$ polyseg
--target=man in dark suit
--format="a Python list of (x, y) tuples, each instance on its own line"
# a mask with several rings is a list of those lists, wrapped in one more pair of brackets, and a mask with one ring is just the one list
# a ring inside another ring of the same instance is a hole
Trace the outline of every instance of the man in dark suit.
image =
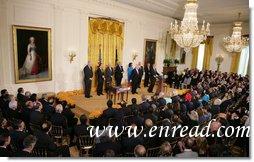
[(80, 124), (75, 126), (74, 129), (75, 135), (78, 137), (84, 135), (89, 135), (89, 131), (87, 129), (89, 125), (89, 118), (86, 118), (88, 117), (84, 114), (80, 116)]
[(138, 88), (140, 88), (141, 83), (144, 71), (144, 67), (140, 64), (142, 63), (140, 61), (138, 64), (139, 70), (138, 68), (139, 72), (139, 83)]
[(144, 94), (141, 96), (142, 100), (142, 101), (139, 105), (139, 111), (143, 114), (147, 113), (148, 109), (149, 109), (150, 105), (146, 96)]
[(130, 137), (126, 136), (126, 137), (124, 136), (122, 140), (122, 145), (124, 153), (125, 152), (129, 152), (127, 153), (133, 152), (135, 147), (138, 145), (143, 144), (143, 137), (140, 136), (136, 137), (132, 136)]
[(17, 100), (19, 104), (23, 107), (24, 107), (27, 99), (25, 95), (24, 94), (24, 90), (21, 86), (21, 88), (18, 88)]
[(68, 105), (66, 101), (62, 101), (62, 103), (61, 103), (63, 107), (62, 115), (66, 118), (68, 127), (71, 127), (72, 128), (77, 124), (78, 120), (75, 116), (75, 113), (73, 113), (70, 105)]
[(150, 80), (151, 82), (149, 87), (148, 90), (149, 93), (153, 93), (153, 89), (156, 81), (156, 76), (159, 75), (155, 67), (155, 65), (154, 63), (151, 69), (151, 70)]
[(106, 69), (105, 70), (105, 89), (107, 93), (109, 89), (112, 85), (113, 70), (114, 69), (110, 66), (112, 65), (108, 65)]
[(150, 65), (151, 67), (150, 63), (147, 63), (144, 69), (145, 73), (144, 86), (144, 87), (148, 87), (150, 79), (150, 67), (151, 69)]
[(100, 138), (100, 143), (97, 143), (94, 148), (93, 152), (93, 156), (96, 157), (102, 157), (104, 155), (105, 151), (109, 149), (113, 150), (116, 155), (119, 155), (121, 152), (121, 145), (119, 145), (119, 144), (115, 142), (107, 136), (104, 136)]
[(113, 101), (112, 100), (108, 100), (107, 103), (108, 108), (105, 110), (103, 112), (101, 116), (101, 117), (104, 121), (104, 123), (108, 123), (106, 122), (111, 118), (116, 118), (117, 112), (117, 110), (113, 108)]
[(57, 156), (62, 155), (64, 157), (70, 157), (70, 152), (68, 146), (62, 145), (64, 146), (57, 146), (54, 142), (54, 141), (49, 135), (50, 129), (51, 131), (52, 126), (50, 122), (44, 122), (42, 125), (42, 130), (35, 131), (34, 135), (35, 135), (38, 140), (37, 141), (35, 148), (45, 148), (49, 154), (49, 156)]
[(42, 104), (39, 102), (38, 102), (33, 106), (35, 110), (30, 113), (30, 123), (31, 123), (37, 126), (41, 126), (44, 121), (46, 120), (44, 115), (43, 115), (41, 111), (42, 111)]
[(42, 111), (45, 116), (45, 117), (48, 121), (54, 112), (54, 108), (52, 104), (53, 103), (48, 102), (47, 98), (47, 94), (42, 94), (42, 97), (39, 101), (42, 103), (43, 109)]
[(13, 155), (13, 153), (9, 150), (6, 148), (10, 145), (11, 139), (11, 138), (8, 131), (6, 131), (1, 134), (0, 135), (0, 157), (12, 157)]
[(116, 86), (121, 86), (121, 83), (123, 76), (124, 71), (122, 65), (118, 62), (116, 67), (115, 68), (115, 76), (114, 74), (115, 78)]
[(10, 134), (12, 140), (11, 143), (15, 146), (16, 146), (18, 150), (22, 150), (23, 148), (23, 141), (25, 138), (26, 137), (29, 135), (26, 131), (25, 133), (25, 123), (23, 121), (19, 120), (18, 120), (14, 122), (14, 127), (13, 125), (14, 130), (11, 131)]
[(19, 151), (15, 154), (15, 157), (32, 157), (32, 152), (37, 141), (37, 138), (36, 137), (32, 135), (29, 135), (24, 139), (23, 144), (23, 150)]
[(61, 104), (57, 104), (59, 105), (56, 105), (55, 112), (52, 116), (51, 119), (51, 123), (56, 126), (62, 126), (64, 130), (65, 129), (68, 127), (67, 122), (67, 121), (66, 117), (62, 114), (63, 110), (63, 108)]
[(140, 74), (139, 73), (139, 69), (137, 66), (136, 68), (132, 70), (131, 80), (132, 84), (132, 94), (137, 94), (137, 89), (139, 85), (139, 82), (140, 78), (139, 80)]
[(27, 101), (26, 104), (26, 106), (22, 108), (21, 115), (20, 115), (23, 122), (24, 120), (26, 127), (30, 132), (30, 125), (29, 127), (30, 119), (30, 115), (33, 110), (32, 111), (33, 107), (33, 102), (31, 101)]
[(7, 113), (9, 106), (9, 94), (7, 90), (8, 89), (3, 89), (2, 91), (1, 89), (0, 104), (0, 108), (2, 112), (2, 114), (5, 118), (7, 117)]
[(137, 99), (136, 98), (132, 98), (131, 101), (132, 104), (128, 105), (127, 107), (131, 112), (132, 114), (134, 110), (138, 110), (139, 112), (139, 106), (137, 104)]
[(93, 97), (90, 95), (91, 91), (92, 82), (93, 74), (93, 70), (91, 64), (90, 60), (89, 62), (88, 60), (88, 64), (84, 67), (83, 72), (84, 72), (84, 76), (85, 90), (84, 89), (85, 93), (85, 97), (88, 98)]
[(96, 71), (97, 83), (97, 94), (98, 96), (103, 95), (103, 88), (104, 80), (105, 76), (104, 78), (104, 72), (101, 64), (100, 62)]

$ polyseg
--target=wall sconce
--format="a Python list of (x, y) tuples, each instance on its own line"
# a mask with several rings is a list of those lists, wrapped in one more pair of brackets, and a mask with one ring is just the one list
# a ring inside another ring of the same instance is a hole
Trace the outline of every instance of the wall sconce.
[(217, 71), (221, 70), (220, 69), (220, 66), (224, 59), (225, 58), (221, 55), (220, 55), (216, 57), (215, 60), (217, 63)]
[(132, 54), (132, 60), (134, 63), (137, 57), (138, 56), (137, 51), (133, 51)]
[(69, 60), (71, 64), (73, 62), (75, 57), (76, 57), (76, 52), (72, 50), (72, 51), (69, 52)]

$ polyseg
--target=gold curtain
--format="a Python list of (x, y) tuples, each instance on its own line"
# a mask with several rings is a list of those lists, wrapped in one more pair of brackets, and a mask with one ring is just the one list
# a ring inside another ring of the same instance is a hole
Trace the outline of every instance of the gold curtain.
[(198, 47), (192, 48), (192, 60), (191, 69), (195, 69), (197, 65), (198, 55), (199, 45)]
[(230, 72), (233, 73), (237, 73), (239, 64), (240, 58), (241, 53), (232, 53), (234, 54), (230, 54), (232, 55), (231, 62)]
[(101, 53), (102, 65), (106, 65), (110, 64), (111, 66), (115, 66), (116, 54), (116, 49), (117, 51), (117, 57), (118, 61), (122, 61), (123, 44), (124, 38), (124, 23), (115, 20), (100, 18), (90, 18), (89, 21), (89, 40), (88, 45), (89, 43), (88, 52), (88, 58), (92, 63), (94, 68), (98, 65), (100, 48), (101, 48)]
[[(97, 67), (101, 56), (101, 62), (104, 68), (106, 67), (104, 66), (109, 64), (113, 67), (115, 66), (116, 62), (116, 56), (117, 56), (117, 61), (118, 61), (122, 62), (123, 56), (122, 56), (123, 51), (124, 35), (124, 23), (115, 20), (103, 18), (89, 18), (89, 28), (88, 49), (88, 60), (91, 61), (94, 72), (95, 71)], [(96, 81), (92, 83), (94, 88), (96, 85)], [(94, 81), (95, 79), (95, 74), (94, 76)], [(116, 55), (116, 51), (117, 51), (117, 55)], [(101, 51), (101, 55), (100, 57), (100, 53)]]
[(176, 44), (175, 40), (171, 39), (171, 43), (170, 52), (170, 56), (173, 58), (175, 58), (176, 54), (176, 48), (177, 44)]
[(203, 70), (209, 70), (210, 68), (210, 60), (212, 55), (213, 47), (213, 36), (208, 36), (206, 40), (204, 41), (205, 47), (204, 55), (203, 66)]

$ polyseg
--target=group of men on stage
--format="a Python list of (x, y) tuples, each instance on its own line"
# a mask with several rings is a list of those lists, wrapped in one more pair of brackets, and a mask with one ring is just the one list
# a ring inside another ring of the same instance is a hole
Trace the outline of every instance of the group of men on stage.
[[(156, 77), (159, 75), (156, 69), (154, 64), (152, 65), (149, 63), (146, 64), (145, 68), (142, 66), (140, 62), (139, 62), (135, 68), (132, 67), (132, 63), (129, 64), (128, 71), (128, 82), (131, 84), (132, 88), (132, 94), (137, 94), (137, 89), (140, 88), (141, 83), (143, 75), (145, 74), (144, 87), (149, 87), (148, 90), (149, 93), (153, 93), (153, 89), (156, 81)], [(105, 85), (105, 90), (107, 93), (112, 86), (113, 76), (115, 80), (115, 86), (120, 87), (121, 85), (122, 80), (124, 72), (123, 66), (118, 62), (115, 68), (111, 67), (111, 65), (107, 65), (105, 69), (105, 72), (104, 70), (101, 63), (99, 63), (97, 68), (95, 72), (97, 83), (97, 94), (98, 96), (103, 95), (103, 85)], [(93, 69), (90, 61), (89, 60), (86, 66), (85, 66), (83, 70), (84, 76), (84, 85), (85, 97), (88, 98), (92, 97), (90, 93), (91, 93), (91, 89), (93, 77), (94, 76), (93, 71)]]
[(132, 71), (130, 76), (130, 80), (132, 87), (132, 94), (137, 94), (137, 89), (141, 87), (140, 86), (144, 72), (145, 74), (144, 83), (144, 87), (148, 87), (148, 91), (149, 93), (153, 93), (153, 89), (156, 81), (157, 76), (159, 75), (156, 69), (155, 64), (151, 65), (148, 62), (145, 66), (145, 68), (142, 66), (140, 62), (139, 63)]

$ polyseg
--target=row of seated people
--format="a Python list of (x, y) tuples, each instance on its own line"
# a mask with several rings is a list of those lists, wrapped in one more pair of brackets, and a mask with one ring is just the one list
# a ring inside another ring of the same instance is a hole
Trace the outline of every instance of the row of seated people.
[[(223, 74), (219, 72), (214, 72), (203, 78), (198, 79), (197, 84), (192, 86), (190, 92), (184, 95), (171, 97), (171, 102), (167, 103), (167, 99), (161, 92), (158, 96), (154, 96), (149, 100), (146, 96), (142, 95), (142, 103), (138, 104), (135, 98), (132, 99), (132, 104), (128, 105), (122, 101), (120, 109), (113, 109), (113, 103), (110, 99), (107, 103), (108, 107), (99, 118), (90, 120), (84, 115), (80, 116), (79, 124), (77, 124), (78, 120), (72, 112), (70, 107), (65, 101), (61, 102), (53, 98), (48, 99), (44, 96), (38, 100), (36, 94), (28, 95), (23, 95), (23, 89), (18, 89), (17, 102), (13, 95), (9, 95), (7, 90), (2, 90), (1, 93), (0, 103), (2, 116), (1, 121), (1, 127), (0, 144), (2, 156), (28, 156), (28, 154), (20, 153), (22, 150), (28, 152), (31, 157), (33, 148), (39, 148), (43, 145), (49, 153), (48, 156), (70, 156), (69, 147), (77, 144), (79, 150), (82, 150), (77, 139), (82, 136), (86, 136), (90, 133), (86, 130), (89, 125), (100, 126), (104, 126), (111, 125), (115, 126), (130, 125), (139, 127), (144, 126), (144, 134), (148, 132), (154, 125), (173, 126), (178, 125), (192, 127), (206, 123), (212, 119), (217, 119), (212, 124), (210, 131), (215, 133), (221, 125), (228, 127), (231, 126), (235, 127), (249, 124), (249, 81), (248, 77), (242, 77), (235, 74)], [(129, 138), (123, 135), (121, 138), (110, 138), (106, 136), (93, 140), (91, 149), (86, 154), (91, 156), (168, 156), (185, 157), (210, 156), (249, 156), (249, 138), (234, 138), (216, 137), (178, 138), (179, 134), (174, 137), (160, 138), (156, 136), (151, 138), (142, 136), (135, 138)], [(64, 135), (68, 134), (70, 138), (68, 145), (64, 145), (54, 140), (54, 136), (52, 136), (52, 130), (54, 126), (58, 126), (62, 128)], [(157, 148), (157, 155), (152, 155), (149, 153), (153, 148)], [(13, 142), (16, 147), (17, 151), (14, 151), (14, 147), (11, 146)], [(191, 74), (193, 71), (186, 71)], [(18, 154), (13, 155), (13, 151)]]
[(244, 77), (241, 76), (236, 74), (229, 74), (226, 72), (223, 73), (219, 71), (215, 71), (209, 70), (201, 71), (197, 69), (191, 69), (186, 68), (180, 74), (176, 73), (176, 71), (172, 71), (168, 72), (166, 80), (166, 83), (170, 85), (170, 87), (173, 87), (177, 89), (182, 88), (191, 88), (193, 85), (194, 87), (196, 86), (200, 87), (200, 84), (202, 84), (202, 82), (209, 82), (210, 86), (215, 87), (213, 86), (220, 85), (221, 80), (223, 82), (230, 78), (231, 80), (236, 77), (240, 77), (239, 78), (240, 81), (245, 78), (245, 79), (249, 77), (248, 76)]

